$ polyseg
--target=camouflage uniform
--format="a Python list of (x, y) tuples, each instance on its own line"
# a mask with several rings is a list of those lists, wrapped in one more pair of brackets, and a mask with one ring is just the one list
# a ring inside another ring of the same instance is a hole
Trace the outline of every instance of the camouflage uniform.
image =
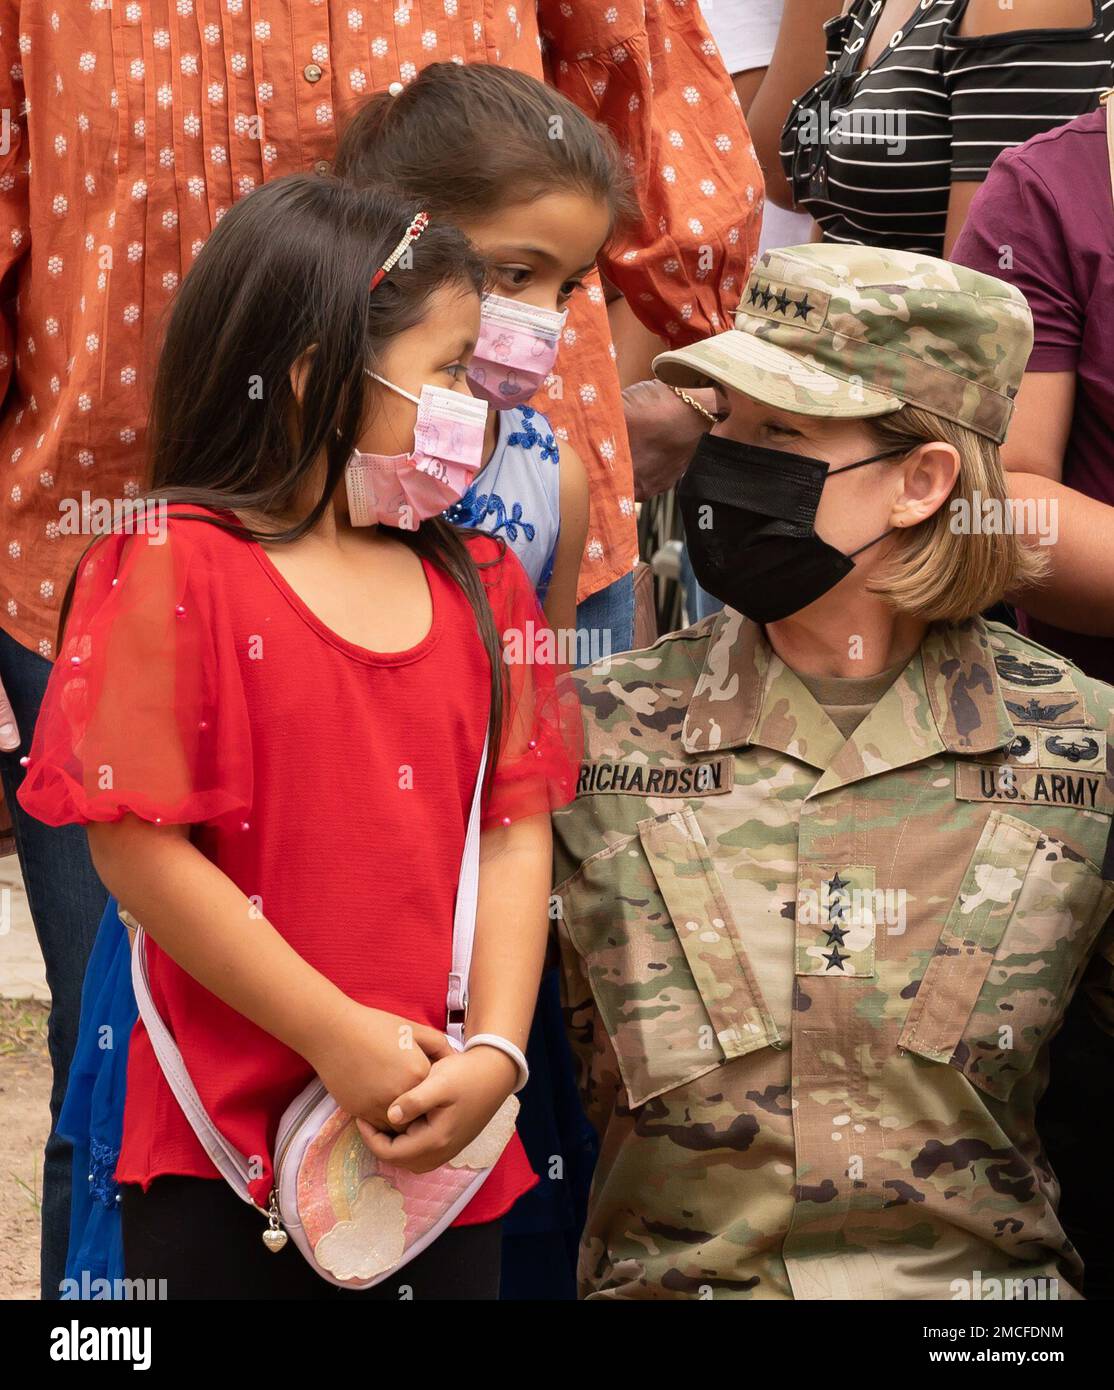
[(1034, 1107), (1046, 1083), (1046, 1046), (1089, 959), (1109, 989), (1114, 938), (1099, 935), (1114, 906), (1114, 889), (1101, 872), (1114, 810), (1114, 779), (1106, 764), (1113, 691), (999, 624), (941, 625), (847, 741), (753, 623), (730, 610), (612, 662), (609, 675), (577, 674), (587, 736), (577, 801), (554, 815), (563, 988), (587, 1111), (603, 1137), (579, 1268), (586, 1297), (951, 1298), (976, 1279), (987, 1298), (991, 1279), (1058, 1279), (1058, 1285), (1006, 1286), (1001, 1296), (1075, 1298), (1081, 1267), (1056, 1218), (1058, 1190), (1034, 1129)]
[[(1058, 1188), (1034, 1128), (1034, 1108), (1047, 1080), (1047, 1045), (1086, 971), (1088, 993), (1109, 1010), (1114, 959), (1111, 835), (1114, 781), (1108, 762), (1114, 692), (1008, 628), (982, 621), (934, 624), (895, 683), (846, 740), (757, 625), (730, 610), (576, 678), (584, 709), (585, 753), (575, 802), (554, 815), (558, 921), (564, 997), (587, 1110), (603, 1137), (579, 1266), (586, 1298), (711, 1298), (909, 1299), (1078, 1297), (1081, 1266), (1057, 1219)], [(912, 400), (1000, 440), (1029, 348), (1029, 312), (1017, 292), (989, 277), (924, 257), (864, 248), (819, 246), (765, 255), (752, 275), (733, 331), (657, 358), (658, 373), (684, 385), (708, 376), (789, 409), (848, 416), (878, 414)]]

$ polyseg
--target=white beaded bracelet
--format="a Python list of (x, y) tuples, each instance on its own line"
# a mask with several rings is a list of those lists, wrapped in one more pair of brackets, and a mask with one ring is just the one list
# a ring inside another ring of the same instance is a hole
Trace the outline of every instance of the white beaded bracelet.
[(481, 1033), (468, 1038), (464, 1045), (464, 1052), (475, 1046), (484, 1045), (491, 1046), (501, 1051), (515, 1062), (518, 1072), (518, 1082), (512, 1093), (516, 1094), (524, 1088), (529, 1078), (529, 1069), (523, 1052), (514, 1044), (500, 1035)]

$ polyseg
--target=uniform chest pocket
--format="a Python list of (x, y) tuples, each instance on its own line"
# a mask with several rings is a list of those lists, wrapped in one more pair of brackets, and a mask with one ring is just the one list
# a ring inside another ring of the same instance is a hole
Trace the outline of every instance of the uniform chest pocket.
[(1006, 813), (994, 812), (988, 818), (898, 1041), (901, 1048), (960, 1069), (974, 1085), (997, 1099), (1005, 1100), (1018, 1080), (1030, 1072), (1042, 1048), (1056, 1028), (1103, 923), (1114, 906), (1114, 889), (1104, 882), (1098, 869), (1061, 841)]
[(614, 1050), (631, 1107), (717, 1068), (729, 1060), (780, 1041), (745, 954), (702, 833), (692, 811), (688, 808), (638, 822), (637, 833), (586, 861), (566, 887), (568, 932), (585, 962), (595, 1003)]

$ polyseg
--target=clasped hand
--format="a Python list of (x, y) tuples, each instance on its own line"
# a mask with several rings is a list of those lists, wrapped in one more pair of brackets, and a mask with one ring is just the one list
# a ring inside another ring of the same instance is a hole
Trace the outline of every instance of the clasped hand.
[(485, 1127), (513, 1089), (518, 1074), (514, 1062), (498, 1050), (483, 1045), (466, 1053), (457, 1051), (442, 1032), (394, 1015), (356, 1004), (318, 1057), (309, 1059), (338, 1105), (354, 1117), (368, 1150), (379, 1160), (420, 1173), (434, 1170), (460, 1153)]

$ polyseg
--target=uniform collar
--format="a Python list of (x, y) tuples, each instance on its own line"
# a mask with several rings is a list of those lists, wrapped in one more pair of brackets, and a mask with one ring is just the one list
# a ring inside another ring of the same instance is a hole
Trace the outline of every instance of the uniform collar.
[(990, 635), (982, 619), (931, 625), (918, 652), (847, 741), (792, 670), (772, 651), (762, 627), (728, 608), (721, 612), (710, 633), (703, 666), (687, 709), (681, 740), (687, 753), (700, 753), (751, 745), (777, 750), (824, 773), (813, 792), (818, 793), (943, 752), (970, 755), (1004, 747), (1012, 741), (1015, 732), (1004, 704), (993, 657)]

